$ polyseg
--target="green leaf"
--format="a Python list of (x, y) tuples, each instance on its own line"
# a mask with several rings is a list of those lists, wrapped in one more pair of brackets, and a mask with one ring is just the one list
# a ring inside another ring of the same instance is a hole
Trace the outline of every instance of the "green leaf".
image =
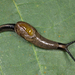
[[(27, 22), (36, 28), (39, 33), (46, 38), (51, 40), (63, 43), (68, 43), (74, 40), (75, 40), (75, 0), (0, 0), (0, 25), (10, 23), (15, 23), (18, 21), (22, 21), (20, 20)], [(4, 33), (0, 33), (0, 75), (75, 75), (75, 63), (67, 53), (59, 50), (47, 50), (39, 48), (28, 42), (19, 36), (14, 32), (2, 32)], [(69, 48), (70, 51), (73, 55), (75, 58), (75, 44), (72, 44)]]

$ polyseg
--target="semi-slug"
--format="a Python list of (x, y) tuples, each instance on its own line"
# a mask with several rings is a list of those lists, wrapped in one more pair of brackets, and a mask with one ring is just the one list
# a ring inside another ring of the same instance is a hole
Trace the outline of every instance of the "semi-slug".
[(0, 26), (0, 32), (7, 31), (15, 31), (15, 32), (26, 40), (41, 48), (48, 49), (48, 50), (51, 49), (58, 49), (66, 51), (71, 57), (75, 62), (75, 59), (69, 51), (68, 48), (68, 46), (72, 44), (73, 43), (75, 43), (75, 41), (73, 41), (67, 44), (60, 43), (49, 40), (45, 38), (38, 33), (36, 29), (29, 24), (25, 22), (21, 21), (20, 21), (15, 24), (5, 24)]

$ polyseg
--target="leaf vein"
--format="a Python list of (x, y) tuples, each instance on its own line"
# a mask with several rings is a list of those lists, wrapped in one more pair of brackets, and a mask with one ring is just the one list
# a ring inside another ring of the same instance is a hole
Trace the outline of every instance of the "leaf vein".
[(20, 17), (23, 22), (23, 19), (19, 10), (17, 5), (15, 1), (13, 0), (13, 2), (15, 6)]
[(35, 52), (36, 59), (38, 63), (41, 73), (43, 75), (43, 73), (41, 67), (39, 60), (37, 56), (37, 52), (35, 50), (33, 45), (34, 54)]

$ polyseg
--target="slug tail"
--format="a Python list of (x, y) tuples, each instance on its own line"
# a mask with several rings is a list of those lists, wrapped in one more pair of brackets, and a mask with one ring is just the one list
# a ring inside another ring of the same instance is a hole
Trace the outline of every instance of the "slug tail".
[(68, 47), (69, 46), (74, 43), (75, 43), (75, 41), (73, 41), (67, 44), (66, 45), (66, 49), (65, 47), (66, 52), (70, 55), (73, 60), (75, 61), (75, 59), (71, 53), (69, 52)]
[(5, 25), (1, 25), (0, 28), (0, 32), (9, 31), (14, 31), (15, 24), (3, 24)]

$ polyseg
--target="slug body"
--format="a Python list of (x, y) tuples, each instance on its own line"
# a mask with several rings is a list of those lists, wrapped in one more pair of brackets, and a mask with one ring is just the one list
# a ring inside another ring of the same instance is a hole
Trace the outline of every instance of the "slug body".
[[(37, 46), (45, 49), (61, 49), (65, 51), (70, 55), (73, 60), (75, 61), (74, 57), (72, 56), (72, 54), (69, 52), (68, 47), (70, 45), (75, 42), (75, 41), (73, 41), (67, 44), (62, 44), (62, 43), (55, 42), (47, 39), (42, 36), (37, 32), (37, 30), (29, 24), (25, 22), (22, 21), (17, 22), (16, 24), (7, 24), (3, 26), (0, 26), (0, 31), (4, 31), (4, 30), (6, 31), (7, 30), (8, 31), (9, 30), (15, 31), (16, 33), (28, 41), (32, 43)], [(9, 25), (9, 26), (8, 25)], [(8, 26), (8, 27), (7, 27)]]
[(15, 29), (16, 33), (28, 41), (39, 47), (46, 49), (57, 49), (58, 47), (58, 43), (56, 42), (54, 42), (43, 37), (37, 32), (37, 30), (27, 23), (25, 22), (19, 22), (15, 25)]

